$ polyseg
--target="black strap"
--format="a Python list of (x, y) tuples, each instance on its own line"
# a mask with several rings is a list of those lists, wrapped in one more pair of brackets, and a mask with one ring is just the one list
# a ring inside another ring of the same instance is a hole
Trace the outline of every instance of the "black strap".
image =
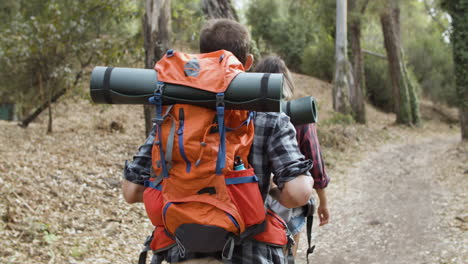
[(253, 225), (246, 228), (244, 232), (241, 235), (240, 233), (240, 238), (238, 242), (236, 243), (238, 244), (242, 243), (245, 240), (251, 238), (256, 235), (261, 233), (265, 231), (267, 224), (267, 220), (264, 220), (264, 221), (258, 224)]
[(151, 250), (150, 245), (153, 238), (154, 233), (153, 231), (150, 237), (149, 235), (144, 243), (144, 248), (140, 253), (139, 257), (138, 264), (146, 264), (147, 254), (148, 256), (148, 251), (150, 251)]
[(115, 67), (107, 67), (104, 75), (103, 84), (103, 95), (106, 102), (106, 103), (111, 104), (112, 104), (112, 100), (110, 94), (110, 79), (111, 73), (114, 68)]
[(294, 256), (292, 252), (292, 250), (288, 250), (289, 252), (288, 251), (287, 262), (289, 264), (295, 264), (295, 260)]
[(291, 116), (291, 102), (287, 102), (286, 105), (286, 113), (290, 118)]
[[(261, 81), (260, 92), (260, 98), (263, 100), (267, 98), (268, 90), (268, 82), (271, 74), (269, 73), (265, 73), (262, 77)], [(263, 107), (265, 111), (265, 109), (267, 107)], [(267, 104), (262, 104), (265, 105)]]
[(149, 247), (147, 247), (143, 249), (140, 253), (139, 257), (138, 264), (146, 264), (147, 255), (149, 250)]
[(295, 242), (293, 237), (291, 233), (287, 229), (287, 236), (288, 240), (287, 245), (287, 251), (286, 260), (288, 264), (295, 264), (295, 260), (292, 248), (295, 244), (297, 242)]
[(309, 264), (309, 254), (311, 254), (314, 252), (315, 246), (316, 245), (311, 246), (311, 241), (312, 235), (311, 237), (312, 232), (313, 220), (313, 215), (309, 215), (307, 218), (307, 238), (308, 246), (307, 250), (306, 255), (307, 264)]

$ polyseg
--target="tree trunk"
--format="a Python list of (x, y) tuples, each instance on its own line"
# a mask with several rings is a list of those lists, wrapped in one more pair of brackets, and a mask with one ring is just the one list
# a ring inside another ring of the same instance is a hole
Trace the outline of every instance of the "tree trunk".
[(407, 67), (406, 66), (404, 53), (402, 48), (401, 50), (401, 56), (403, 59), (402, 67), (404, 75), (404, 77), (407, 83), (408, 89), (410, 106), (412, 123), (415, 125), (419, 125), (421, 122), (419, 107), (419, 100), (416, 92), (416, 88), (408, 73)]
[(50, 89), (49, 85), (49, 81), (47, 81), (46, 86), (46, 88), (48, 92), (48, 123), (47, 134), (51, 134), (52, 132), (52, 125), (53, 121), (52, 116), (52, 92)]
[(209, 19), (224, 18), (233, 20), (238, 21), (238, 17), (236, 12), (232, 5), (231, 1), (229, 0), (202, 0), (202, 9), (207, 19)]
[(398, 21), (394, 19), (396, 14), (394, 8), (387, 8), (380, 16), (384, 38), (385, 47), (387, 54), (389, 71), (391, 78), (393, 90), (395, 111), (397, 118), (397, 123), (408, 124), (408, 125), (412, 124), (411, 112), (407, 85), (403, 71), (401, 53), (401, 45), (399, 35), (399, 28), (397, 27)]
[(468, 12), (468, 1), (462, 0), (451, 1), (445, 0), (443, 3), (450, 14), (452, 18), (452, 29), (451, 40), (453, 47), (453, 52), (455, 75), (455, 79), (458, 101), (462, 140), (468, 141), (468, 16), (466, 15)]
[(335, 61), (336, 59), (335, 73), (333, 85), (333, 106), (334, 110), (343, 114), (352, 114), (352, 110), (350, 104), (350, 97), (354, 97), (354, 82), (351, 65), (348, 61), (347, 56), (347, 8), (347, 0), (337, 0), (336, 23), (336, 28)]
[(62, 89), (56, 94), (52, 97), (50, 101), (48, 100), (41, 105), (31, 114), (22, 120), (19, 125), (20, 126), (25, 128), (33, 121), (52, 103), (54, 103), (62, 96), (67, 92), (67, 89)]
[(352, 52), (353, 70), (354, 84), (354, 91), (350, 92), (354, 96), (350, 96), (351, 100), (350, 103), (353, 110), (355, 120), (358, 122), (363, 124), (366, 123), (366, 117), (364, 101), (365, 87), (365, 76), (363, 59), (360, 39), (361, 37), (361, 18), (366, 8), (368, 1), (364, 2), (360, 12), (358, 9), (358, 0), (349, 0), (348, 10), (348, 14), (350, 14), (351, 18), (349, 22), (350, 39)]
[[(145, 68), (149, 69), (153, 69), (155, 64), (164, 54), (170, 47), (171, 43), (171, 8), (170, 10), (171, 0), (146, 0), (146, 11), (143, 22), (144, 32), (145, 62)], [(147, 136), (152, 129), (152, 118), (154, 115), (154, 106), (144, 105), (145, 130)]]

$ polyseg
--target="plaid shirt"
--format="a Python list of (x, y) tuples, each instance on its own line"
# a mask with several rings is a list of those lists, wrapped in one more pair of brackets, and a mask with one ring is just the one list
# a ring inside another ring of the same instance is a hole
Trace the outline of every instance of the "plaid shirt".
[(302, 154), (308, 159), (312, 160), (313, 166), (310, 172), (314, 180), (314, 189), (321, 189), (326, 188), (330, 180), (326, 172), (324, 163), (320, 149), (319, 141), (317, 135), (317, 130), (315, 124), (311, 123), (312, 124), (307, 124), (296, 126), (296, 136), (299, 147)]
[[(273, 174), (273, 179), (280, 189), (285, 183), (300, 175), (309, 175), (308, 171), (311, 169), (312, 163), (310, 160), (306, 160), (299, 150), (297, 143), (295, 130), (286, 115), (278, 113), (270, 113), (258, 112), (254, 120), (255, 132), (254, 139), (249, 156), (249, 162), (253, 167), (258, 178), (260, 190), (264, 199), (268, 193), (270, 185), (270, 175)], [(244, 242), (234, 248), (233, 258), (230, 263), (237, 264), (271, 264), (269, 263), (279, 264), (286, 263), (285, 257), (282, 248), (272, 246), (251, 240)], [(149, 178), (151, 166), (151, 151), (155, 134), (153, 130), (131, 162), (125, 164), (124, 175), (125, 179), (138, 184), (143, 184), (144, 180)], [(179, 254), (178, 247), (172, 247), (171, 249), (154, 255), (151, 263), (161, 263), (164, 259), (169, 262), (179, 262), (195, 258), (200, 258), (210, 256), (220, 259), (220, 253), (210, 254), (197, 254), (186, 252), (184, 259)]]

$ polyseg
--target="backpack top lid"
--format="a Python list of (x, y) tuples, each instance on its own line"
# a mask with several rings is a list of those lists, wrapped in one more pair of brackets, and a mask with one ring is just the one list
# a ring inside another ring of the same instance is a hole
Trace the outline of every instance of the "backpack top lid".
[(197, 54), (188, 54), (181, 52), (176, 52), (170, 49), (162, 59), (156, 63), (155, 68), (158, 74), (158, 81), (187, 86), (215, 93), (221, 93), (225, 92), (232, 80), (240, 73), (245, 71), (244, 67), (240, 61), (230, 52), (225, 50), (221, 50), (209, 53)]

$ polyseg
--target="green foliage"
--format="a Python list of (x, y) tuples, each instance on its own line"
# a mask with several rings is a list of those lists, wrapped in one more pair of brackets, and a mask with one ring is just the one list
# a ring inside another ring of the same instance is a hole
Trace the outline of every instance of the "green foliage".
[(89, 249), (85, 246), (81, 245), (74, 245), (70, 250), (69, 254), (74, 258), (78, 259), (82, 259), (84, 255), (88, 253)]
[(374, 105), (383, 110), (388, 112), (392, 112), (394, 108), (393, 101), (393, 97), (391, 80), (388, 73), (388, 66), (386, 60), (368, 55), (364, 56), (365, 75), (365, 79), (367, 92), (367, 96), (370, 102)]
[(83, 75), (84, 69), (98, 62), (103, 64), (122, 63), (122, 59), (126, 59), (136, 55), (142, 54), (133, 36), (137, 34), (134, 22), (136, 13), (136, 1), (86, 0), (81, 1), (65, 0), (27, 0), (16, 1), (6, 0), (0, 9), (0, 16), (7, 22), (0, 25), (0, 64), (4, 67), (0, 73), (0, 93), (6, 94), (9, 99), (19, 104), (23, 112), (27, 112), (57, 92), (65, 88), (73, 86)]
[(43, 239), (46, 244), (52, 244), (58, 240), (59, 238), (55, 234), (47, 232), (46, 230), (43, 235)]
[[(456, 98), (457, 96), (456, 104), (461, 107), (462, 112), (466, 113), (468, 108), (468, 14), (468, 0), (441, 0), (441, 6), (449, 13), (452, 18), (451, 33), (450, 38), (453, 50), (454, 68), (454, 72), (456, 84)], [(462, 133), (465, 138), (468, 134), (466, 130), (467, 125), (465, 123)]]
[(172, 43), (174, 43), (179, 46), (186, 46), (191, 49), (198, 51), (199, 47), (198, 38), (199, 40), (199, 32), (203, 22), (204, 18), (203, 12), (201, 8), (200, 0), (181, 0), (177, 1), (172, 1), (171, 4), (172, 21), (173, 39)]
[(334, 6), (329, 1), (317, 3), (319, 2), (308, 0), (289, 1), (279, 0), (272, 1), (266, 0), (255, 0), (250, 2), (247, 13), (247, 18), (251, 28), (251, 32), (259, 47), (263, 53), (269, 53), (273, 52), (277, 53), (283, 58), (290, 68), (297, 71), (301, 71), (301, 66), (304, 60), (304, 50), (309, 46), (313, 45), (317, 46), (320, 38), (324, 35), (332, 36), (333, 31), (328, 26), (322, 26), (321, 21), (326, 20), (334, 19), (334, 12), (323, 12)]
[(321, 123), (324, 126), (337, 125), (351, 125), (355, 123), (354, 118), (349, 114), (344, 114), (337, 112), (333, 112), (333, 116), (328, 119), (321, 122)]
[(323, 36), (319, 37), (316, 43), (307, 47), (304, 51), (303, 56), (303, 62), (301, 66), (301, 70), (306, 74), (317, 77), (318, 78), (330, 82), (333, 80), (334, 72), (334, 39), (329, 36), (330, 35), (323, 34)]
[(247, 11), (247, 16), (248, 22), (251, 26), (251, 32), (252, 38), (257, 44), (259, 48), (265, 51), (270, 51), (275, 42), (277, 37), (278, 29), (277, 27), (280, 23), (280, 15), (278, 6), (280, 1), (276, 0), (270, 1), (264, 0), (255, 0), (251, 1)]
[[(449, 24), (445, 15), (434, 6), (431, 10), (432, 15), (437, 17), (429, 19), (422, 3), (418, 2), (413, 2), (411, 8), (403, 9), (405, 19), (403, 20), (402, 31), (405, 50), (405, 54), (409, 67), (414, 74), (415, 80), (421, 87), (422, 93), (433, 101), (441, 103), (446, 103), (450, 105), (455, 105), (457, 98), (455, 91), (455, 82), (451, 47), (444, 37)], [(415, 38), (415, 32), (424, 32), (424, 34), (419, 34)]]

